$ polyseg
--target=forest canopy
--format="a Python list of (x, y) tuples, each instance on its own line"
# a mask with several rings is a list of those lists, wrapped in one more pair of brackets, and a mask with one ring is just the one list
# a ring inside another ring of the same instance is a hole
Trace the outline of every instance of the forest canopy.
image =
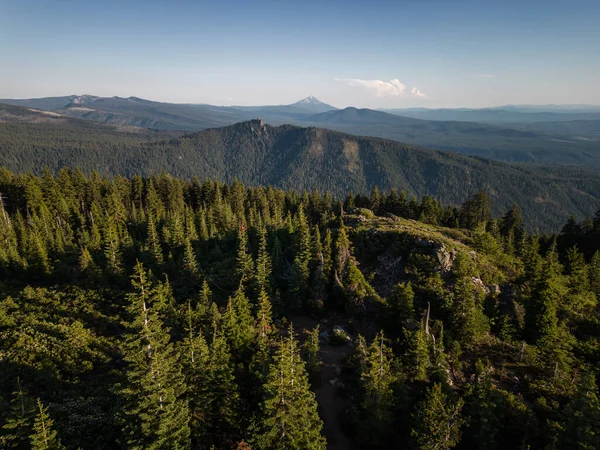
[(600, 211), (584, 222), (571, 217), (557, 235), (531, 233), (523, 224), (530, 211), (515, 203), (497, 216), (489, 194), (481, 189), (457, 207), (429, 196), (414, 198), (401, 191), (372, 189), (369, 195), (346, 194), (336, 201), (329, 193), (285, 191), (274, 187), (249, 187), (236, 180), (228, 184), (208, 179), (181, 179), (168, 175), (107, 178), (68, 169), (34, 175), (0, 172), (0, 448), (62, 448), (325, 449), (327, 445), (353, 445), (360, 449), (600, 448), (600, 406), (598, 386), (600, 371)]

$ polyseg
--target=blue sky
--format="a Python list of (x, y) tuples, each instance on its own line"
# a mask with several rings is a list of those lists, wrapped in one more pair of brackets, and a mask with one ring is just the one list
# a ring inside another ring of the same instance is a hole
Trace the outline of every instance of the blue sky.
[(244, 105), (263, 104), (287, 104), (311, 95), (336, 106), (385, 107), (476, 107), (507, 104), (581, 103), (600, 104), (600, 0), (504, 0), (454, 1), (450, 0), (380, 1), (327, 0), (279, 1), (250, 0), (180, 1), (0, 0), (0, 98), (19, 98), (90, 93), (105, 96), (135, 96), (162, 101)]

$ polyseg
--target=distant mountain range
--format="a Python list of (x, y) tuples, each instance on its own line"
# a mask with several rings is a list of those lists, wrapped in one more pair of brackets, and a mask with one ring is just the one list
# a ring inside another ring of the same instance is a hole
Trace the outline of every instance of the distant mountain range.
[(418, 145), (508, 161), (600, 167), (600, 107), (582, 105), (512, 106), (478, 109), (425, 109), (379, 110), (350, 108), (338, 109), (311, 96), (290, 105), (256, 106), (222, 106), (163, 103), (132, 97), (100, 97), (92, 95), (73, 96), (18, 100), (4, 99), (2, 103), (49, 111), (66, 116), (118, 125), (164, 130), (198, 131), (204, 129), (225, 126), (259, 117), (273, 125), (287, 124), (318, 127), (366, 136), (378, 137)]
[(549, 122), (584, 120), (600, 120), (600, 107), (591, 106), (587, 107), (573, 105), (571, 108), (566, 107), (560, 108), (551, 104), (546, 111), (541, 107), (518, 107), (510, 106), (493, 108), (471, 109), (381, 109), (381, 111), (400, 116), (427, 120), (483, 122), (493, 124), (503, 124)]
[[(582, 168), (526, 166), (464, 156), (454, 153), (417, 147), (388, 140), (357, 136), (315, 127), (304, 128), (288, 125), (273, 127), (258, 119), (184, 135), (173, 131), (154, 131), (120, 125), (98, 123), (46, 112), (11, 106), (0, 106), (0, 165), (16, 172), (40, 172), (44, 166), (55, 172), (64, 167), (77, 167), (87, 172), (96, 170), (105, 175), (147, 175), (164, 171), (177, 176), (207, 178), (231, 182), (235, 177), (249, 185), (272, 185), (301, 191), (317, 189), (341, 196), (350, 192), (366, 194), (376, 185), (385, 190), (395, 188), (417, 196), (432, 195), (446, 203), (459, 204), (482, 187), (490, 193), (496, 214), (505, 211), (516, 201), (528, 212), (527, 223), (530, 229), (555, 230), (564, 223), (570, 214), (591, 215), (600, 203), (600, 172)], [(342, 110), (324, 113), (331, 119), (340, 114), (350, 114), (363, 121), (386, 113), (364, 110)]]

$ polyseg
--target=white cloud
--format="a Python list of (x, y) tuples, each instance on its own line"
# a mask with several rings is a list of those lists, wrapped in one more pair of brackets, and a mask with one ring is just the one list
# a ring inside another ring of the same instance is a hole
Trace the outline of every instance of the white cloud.
[(421, 91), (418, 88), (414, 87), (413, 87), (411, 91), (411, 93), (413, 97), (422, 98), (427, 98), (427, 96)]
[(389, 96), (395, 97), (403, 95), (406, 88), (407, 87), (397, 79), (393, 79), (389, 81), (375, 80), (352, 79), (346, 78), (336, 78), (333, 80), (345, 82), (350, 86), (363, 87), (369, 90), (374, 91), (376, 95), (380, 97)]

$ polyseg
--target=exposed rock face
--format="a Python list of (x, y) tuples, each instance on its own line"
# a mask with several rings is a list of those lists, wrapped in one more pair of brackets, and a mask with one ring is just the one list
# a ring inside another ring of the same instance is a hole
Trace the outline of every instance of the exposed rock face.
[(471, 277), (471, 280), (474, 286), (475, 286), (482, 290), (486, 295), (490, 293), (490, 291), (489, 287), (484, 284), (482, 280), (478, 277)]
[(456, 258), (456, 252), (452, 251), (448, 252), (442, 243), (441, 246), (435, 251), (435, 255), (438, 262), (439, 262), (441, 271), (445, 273), (450, 271), (452, 269), (454, 262)]
[(456, 256), (456, 251), (448, 251), (443, 243), (437, 242), (431, 240), (416, 238), (414, 242), (415, 247), (414, 252), (431, 254), (439, 264), (439, 270), (443, 273), (447, 273), (452, 269)]

